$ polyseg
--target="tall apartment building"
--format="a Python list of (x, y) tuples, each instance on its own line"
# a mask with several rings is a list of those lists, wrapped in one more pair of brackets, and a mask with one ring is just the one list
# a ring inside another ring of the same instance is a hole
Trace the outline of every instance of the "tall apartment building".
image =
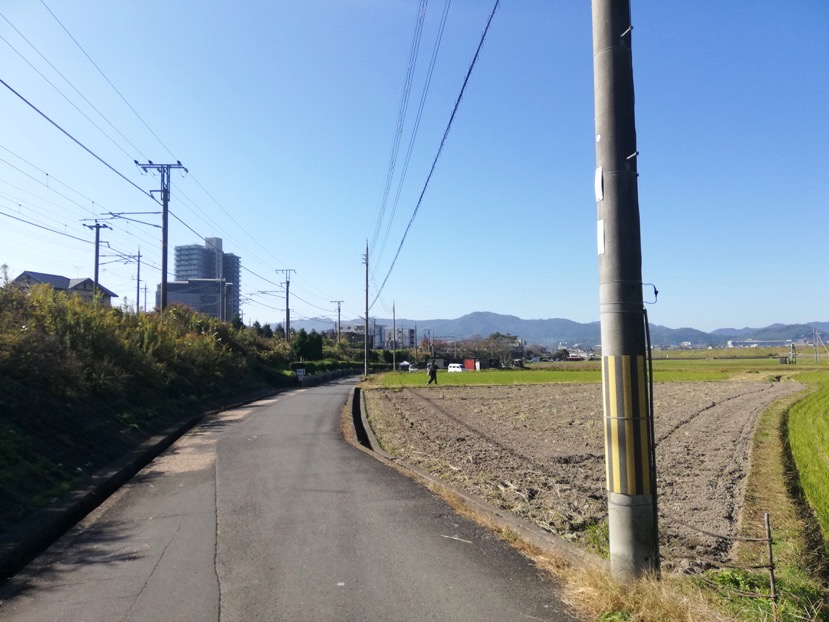
[(168, 283), (168, 303), (177, 302), (188, 305), (196, 310), (228, 321), (240, 313), (240, 293), (241, 261), (239, 257), (233, 254), (222, 252), (222, 238), (205, 238), (205, 245), (175, 246), (175, 281)]

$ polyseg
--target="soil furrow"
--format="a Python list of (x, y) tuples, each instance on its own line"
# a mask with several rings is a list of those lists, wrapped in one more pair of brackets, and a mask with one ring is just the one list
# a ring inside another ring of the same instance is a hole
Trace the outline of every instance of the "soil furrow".
[[(601, 523), (607, 515), (601, 385), (567, 385), (432, 387), (401, 390), (376, 389), (367, 392), (368, 418), (385, 450), (545, 529), (572, 540), (585, 541), (591, 525)], [(708, 382), (704, 383), (659, 383), (654, 386), (655, 426), (658, 438), (657, 465), (662, 556), (665, 569), (696, 570), (728, 560), (731, 541), (700, 534), (694, 528), (729, 536), (737, 534), (751, 438), (757, 417), (771, 402), (801, 387), (793, 382)]]

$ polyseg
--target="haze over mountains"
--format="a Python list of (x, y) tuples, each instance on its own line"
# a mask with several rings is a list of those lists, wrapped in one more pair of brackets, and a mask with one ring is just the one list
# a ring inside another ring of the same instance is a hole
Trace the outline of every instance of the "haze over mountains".
[[(417, 328), (419, 340), (429, 332), (433, 338), (463, 339), (477, 336), (486, 337), (495, 332), (514, 335), (532, 343), (555, 345), (562, 344), (590, 346), (600, 343), (600, 322), (581, 323), (559, 318), (526, 320), (515, 316), (484, 312), (474, 312), (455, 319), (412, 320), (404, 318), (396, 318), (396, 327), (405, 329)], [(656, 346), (673, 346), (688, 342), (700, 347), (715, 346), (725, 346), (729, 340), (779, 341), (811, 339), (815, 328), (821, 332), (829, 332), (829, 322), (812, 322), (808, 324), (786, 324), (776, 323), (762, 328), (721, 328), (709, 333), (692, 328), (670, 328), (650, 323), (651, 341)], [(334, 328), (334, 323), (329, 319), (314, 318), (309, 320), (292, 321), (291, 328), (322, 331)], [(386, 326), (387, 331), (391, 331), (393, 323), (391, 318), (372, 318), (371, 322)], [(343, 325), (363, 323), (363, 319), (343, 320)]]

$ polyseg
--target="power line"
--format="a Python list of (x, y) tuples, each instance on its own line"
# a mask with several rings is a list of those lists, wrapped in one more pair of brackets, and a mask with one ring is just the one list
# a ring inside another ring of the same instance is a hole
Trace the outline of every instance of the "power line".
[[(26, 172), (2, 158), (0, 158), (0, 162), (4, 163), (16, 170), (25, 176), (42, 185), (56, 194), (84, 210), (89, 212), (94, 215), (94, 211), (78, 203), (72, 199), (52, 188), (47, 184)], [(72, 190), (92, 203), (96, 205), (96, 202), (81, 194), (65, 184), (54, 178), (52, 178), (71, 190)], [(8, 182), (4, 182), (11, 186), (16, 188), (33, 196), (37, 196)], [(49, 177), (48, 173), (45, 174)], [(53, 203), (54, 205), (58, 205)]]
[[(167, 151), (171, 156), (175, 157), (170, 149), (158, 136), (100, 68), (49, 7), (44, 0), (41, 3), (83, 54), (147, 129)], [(216, 198), (208, 191), (194, 175), (189, 175), (199, 187), (240, 230), (278, 264), (285, 263), (274, 256), (260, 241), (250, 234)], [(201, 211), (192, 199), (188, 198), (195, 208)], [(251, 273), (267, 282), (270, 282), (265, 278)], [(320, 295), (321, 298), (331, 298), (326, 295)], [(203, 214), (206, 219), (213, 221), (207, 215)], [(266, 263), (254, 256), (261, 264)], [(300, 280), (306, 281), (300, 276)]]
[[(98, 125), (72, 101), (52, 82), (14, 47), (10, 42), (0, 35), (0, 38), (25, 62), (71, 105), (119, 149), (128, 157), (133, 157), (118, 143)], [(74, 85), (70, 82), (29, 42), (5, 16), (0, 14), (20, 35), (29, 45), (33, 47), (60, 76), (105, 120), (132, 146), (138, 151), (136, 147), (113, 126), (78, 90)]]
[[(194, 234), (201, 239), (207, 239), (199, 233), (183, 220), (171, 211), (168, 213)], [(241, 269), (252, 274), (258, 278), (270, 284), (275, 286), (279, 286), (279, 284), (268, 279), (256, 273), (242, 265), (239, 265)]]
[(412, 80), (416, 64), (428, 0), (420, 0), (416, 22), (412, 40), (406, 74), (399, 108), (395, 133), (389, 159), (384, 190), (381, 202), (374, 233), (372, 237), (371, 248), (372, 253), (380, 231), (396, 164), (399, 148), (404, 126)]
[(419, 209), (433, 173), (446, 141), (470, 77), (478, 58), (495, 13), (501, 0), (496, 0), (488, 19), (486, 26), (483, 31), (476, 51), (466, 75), (438, 149), (418, 200), (401, 240), (394, 258), (379, 290), (369, 308), (371, 308), (379, 297), (392, 271), (399, 256), (408, 233)]
[(138, 190), (143, 194), (155, 200), (150, 193), (144, 190), (92, 151), (82, 143), (35, 106), (8, 84), (0, 78), (0, 82), (9, 90), (65, 135), (116, 174)]
[(403, 166), (399, 177), (398, 184), (390, 216), (388, 220), (382, 242), (379, 251), (376, 255), (375, 264), (379, 266), (396, 213), (411, 158), (430, 85), (445, 27), (451, 0), (446, 0), (434, 45), (415, 120), (412, 130)]
[[(88, 239), (75, 236), (27, 219), (0, 211), (0, 215), (4, 216), (31, 226), (65, 237), (85, 243), (92, 244)], [(112, 247), (109, 242), (101, 242), (109, 249), (123, 258), (129, 258), (130, 256), (126, 253), (116, 248)], [(158, 269), (158, 267), (150, 262), (144, 262), (154, 269)]]
[(166, 145), (155, 133), (132, 106), (87, 53), (84, 49), (46, 4), (44, 0), (40, 1), (46, 9), (86, 57), (98, 71), (101, 75), (148, 130), (175, 160), (176, 159), (170, 150)]
[(88, 240), (47, 227), (12, 215), (4, 212), (0, 211), (0, 215), (22, 222), (27, 224), (59, 235), (77, 240), (86, 243), (93, 243)]
[(57, 74), (61, 76), (85, 102), (97, 112), (99, 116), (107, 122), (135, 151), (143, 156), (139, 148), (134, 145), (95, 105), (86, 98), (62, 72), (42, 54), (38, 48), (10, 22), (6, 16), (0, 13), (3, 18), (35, 51)]

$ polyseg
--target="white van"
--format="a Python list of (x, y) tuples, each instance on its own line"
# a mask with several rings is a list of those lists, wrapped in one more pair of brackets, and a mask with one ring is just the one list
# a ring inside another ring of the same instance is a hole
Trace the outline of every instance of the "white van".
[(461, 364), (449, 364), (447, 370), (447, 372), (463, 372), (464, 370)]

